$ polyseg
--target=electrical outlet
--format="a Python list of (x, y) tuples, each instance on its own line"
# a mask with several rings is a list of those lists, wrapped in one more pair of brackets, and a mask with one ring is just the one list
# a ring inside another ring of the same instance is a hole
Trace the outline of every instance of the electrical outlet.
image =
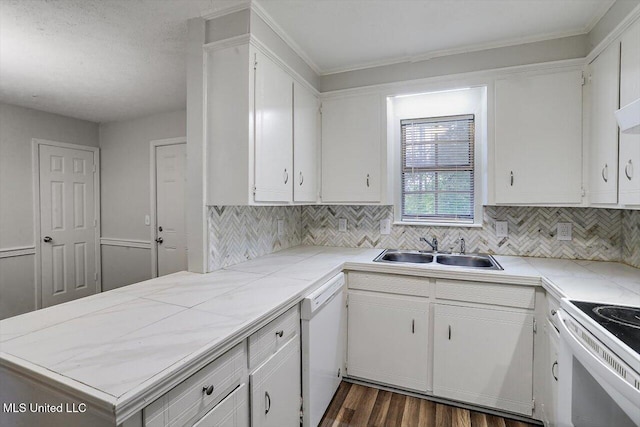
[(279, 236), (285, 235), (284, 234), (284, 220), (282, 219), (278, 219), (277, 222), (277, 231)]
[(146, 226), (149, 226), (150, 224), (150, 217), (149, 215), (145, 215), (144, 222)]
[(506, 221), (496, 221), (495, 226), (495, 230), (497, 238), (498, 237), (508, 237), (508, 222)]
[(558, 223), (557, 226), (557, 240), (562, 241), (571, 241), (572, 239), (572, 224), (570, 223)]
[(383, 235), (389, 235), (391, 230), (391, 220), (389, 219), (382, 219), (384, 220), (380, 220), (380, 234)]
[(339, 224), (338, 231), (341, 232), (346, 232), (347, 230), (347, 219), (345, 218), (340, 218), (339, 220)]

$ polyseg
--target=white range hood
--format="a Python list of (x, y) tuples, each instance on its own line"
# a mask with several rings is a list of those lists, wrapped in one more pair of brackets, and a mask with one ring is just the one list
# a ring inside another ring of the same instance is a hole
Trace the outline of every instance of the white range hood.
[(640, 99), (637, 100), (615, 111), (615, 115), (619, 126), (622, 133), (640, 134)]

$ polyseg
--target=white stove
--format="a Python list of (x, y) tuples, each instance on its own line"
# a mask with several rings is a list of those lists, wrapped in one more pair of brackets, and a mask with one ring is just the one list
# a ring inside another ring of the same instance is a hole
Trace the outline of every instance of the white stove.
[(561, 342), (559, 361), (558, 425), (562, 427), (626, 427), (640, 426), (640, 308), (614, 304), (577, 301), (563, 299), (559, 313)]

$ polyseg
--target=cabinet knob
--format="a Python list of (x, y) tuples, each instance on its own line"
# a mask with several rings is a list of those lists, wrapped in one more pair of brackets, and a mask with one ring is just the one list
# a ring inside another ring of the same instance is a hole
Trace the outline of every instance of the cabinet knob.
[(279, 330), (281, 331), (277, 331), (275, 334), (279, 337), (282, 338), (283, 336), (284, 331), (283, 330)]
[(203, 388), (202, 390), (204, 394), (208, 395), (208, 396), (212, 394), (214, 390), (214, 386), (212, 385), (208, 385), (210, 386), (203, 386)]
[(366, 177), (366, 186), (369, 187), (370, 187), (370, 174), (367, 174)]
[(633, 176), (633, 166), (632, 161), (630, 158), (628, 162), (625, 166), (625, 174), (628, 180), (631, 180)]
[(338, 378), (341, 377), (341, 368), (339, 368), (337, 372), (337, 376)]
[(514, 174), (512, 170), (510, 173), (510, 186), (513, 186), (514, 184)]
[(608, 164), (605, 164), (602, 170), (601, 174), (604, 181), (606, 184), (608, 181)]
[(154, 240), (159, 244), (162, 244), (164, 240), (163, 239), (162, 237), (158, 237), (157, 239)]
[(555, 309), (551, 309), (550, 313), (551, 313), (552, 316), (555, 316), (557, 312)]

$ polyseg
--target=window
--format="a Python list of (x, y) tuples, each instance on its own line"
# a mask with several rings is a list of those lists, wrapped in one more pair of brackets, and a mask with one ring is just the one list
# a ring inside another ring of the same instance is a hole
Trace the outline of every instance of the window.
[(474, 115), (457, 115), (452, 116), (400, 120), (401, 132), (401, 220), (406, 221), (425, 221), (474, 223), (474, 197)]

